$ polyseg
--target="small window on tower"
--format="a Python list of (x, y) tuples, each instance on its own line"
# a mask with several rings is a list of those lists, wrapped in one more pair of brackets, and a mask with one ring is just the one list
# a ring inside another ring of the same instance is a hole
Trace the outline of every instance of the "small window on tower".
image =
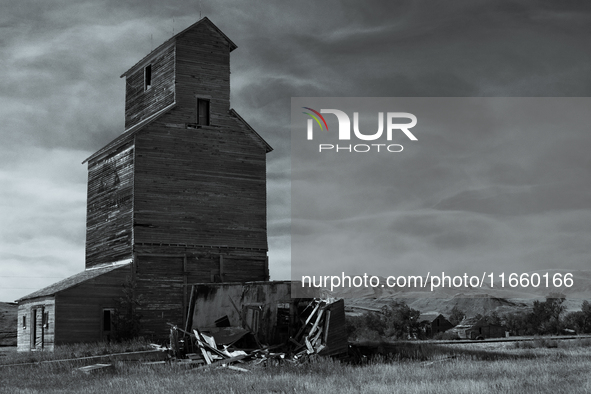
[(149, 89), (150, 89), (152, 82), (151, 83), (152, 76), (151, 65), (152, 64), (148, 65), (144, 68), (144, 89), (145, 91)]
[(26, 324), (26, 316), (22, 316), (22, 323), (23, 329), (26, 329), (27, 325)]
[(197, 110), (196, 123), (199, 125), (209, 125), (210, 123), (209, 111), (210, 109), (210, 104), (209, 100), (203, 99), (197, 99)]

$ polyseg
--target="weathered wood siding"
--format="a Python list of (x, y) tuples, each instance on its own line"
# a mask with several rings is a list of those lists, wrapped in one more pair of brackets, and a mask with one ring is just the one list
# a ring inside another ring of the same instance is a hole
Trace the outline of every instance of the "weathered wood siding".
[(176, 38), (176, 75), (175, 80), (176, 100), (181, 116), (180, 123), (196, 123), (196, 97), (210, 99), (210, 124), (218, 126), (223, 125), (227, 120), (227, 114), (230, 108), (230, 49), (226, 40), (211, 26), (207, 23), (201, 23), (188, 31)]
[(266, 173), (265, 150), (244, 132), (228, 128), (210, 129), (171, 129), (165, 125), (172, 120), (179, 111), (173, 110), (171, 114), (166, 115), (136, 135), (136, 144), (134, 220), (135, 243), (153, 243), (203, 245), (267, 249), (266, 222)]
[(132, 274), (131, 263), (70, 288), (61, 291), (55, 295), (56, 305), (56, 332), (55, 339), (57, 344), (84, 342), (93, 342), (102, 340), (102, 314), (104, 308), (115, 308), (119, 299), (124, 295), (123, 288), (126, 278)]
[(225, 248), (205, 246), (150, 244), (142, 244), (136, 243), (135, 249), (137, 264), (140, 265), (143, 258), (153, 255), (176, 256), (183, 256), (184, 260), (183, 272), (186, 279), (185, 283), (230, 282), (262, 281), (268, 280), (267, 259), (267, 254), (266, 250), (235, 248)]
[[(53, 350), (55, 342), (56, 322), (55, 300), (54, 297), (43, 297), (20, 303), (18, 309), (17, 332), (17, 351), (42, 350)], [(48, 313), (48, 318), (44, 325), (43, 318), (43, 313)], [(26, 317), (26, 325), (23, 327), (23, 317)], [(33, 312), (36, 308), (38, 312), (34, 316)], [(34, 332), (36, 332), (35, 338), (33, 338)]]
[(139, 244), (135, 246), (135, 276), (137, 284), (136, 290), (142, 301), (137, 311), (142, 315), (142, 335), (156, 339), (165, 339), (168, 335), (167, 322), (180, 325), (185, 324), (190, 298), (190, 284), (195, 283), (229, 281), (268, 280), (266, 251), (258, 251), (224, 248), (154, 245)]
[(134, 154), (133, 143), (129, 142), (106, 156), (88, 163), (87, 229), (86, 236), (86, 267), (90, 267), (104, 263), (110, 263), (132, 257), (132, 244), (133, 172)]
[(184, 323), (185, 308), (184, 277), (183, 272), (184, 260), (183, 256), (156, 256), (136, 255), (136, 291), (140, 300), (137, 310), (141, 316), (141, 335), (155, 340), (168, 338), (170, 328), (165, 324), (168, 322), (180, 325)]
[[(162, 48), (140, 64), (137, 69), (126, 77), (125, 127), (127, 129), (147, 118), (160, 110), (173, 103), (175, 99), (174, 84), (175, 47), (174, 42), (170, 45)], [(151, 85), (149, 89), (144, 90), (144, 67), (151, 64)]]
[(326, 312), (329, 317), (327, 339), (326, 344), (326, 348), (319, 352), (320, 355), (335, 355), (347, 353), (348, 349), (348, 335), (346, 326), (346, 322), (344, 300), (342, 299), (331, 304), (326, 307)]

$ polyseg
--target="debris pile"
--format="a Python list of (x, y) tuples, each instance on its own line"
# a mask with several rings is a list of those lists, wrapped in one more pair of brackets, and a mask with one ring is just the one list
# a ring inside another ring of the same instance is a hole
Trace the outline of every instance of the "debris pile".
[[(344, 323), (337, 326), (335, 322), (341, 323), (336, 317), (344, 314), (343, 301), (331, 302), (327, 300), (313, 299), (306, 302), (294, 314), (294, 320), (290, 328), (290, 336), (287, 341), (274, 345), (262, 344), (256, 334), (248, 325), (247, 328), (235, 327), (195, 328), (190, 332), (170, 323), (170, 349), (172, 360), (178, 364), (202, 368), (223, 367), (242, 372), (249, 372), (248, 366), (304, 362), (313, 355), (337, 355), (347, 351), (346, 335), (344, 343), (340, 334), (345, 331)], [(331, 346), (331, 341), (338, 346)]]
[(330, 318), (331, 310), (327, 306), (331, 304), (323, 300), (313, 300), (304, 311), (304, 316), (307, 309), (312, 308), (306, 319), (294, 338), (290, 338), (290, 342), (296, 346), (292, 351), (297, 353), (293, 356), (297, 359), (306, 355), (319, 354), (327, 347), (330, 324)]

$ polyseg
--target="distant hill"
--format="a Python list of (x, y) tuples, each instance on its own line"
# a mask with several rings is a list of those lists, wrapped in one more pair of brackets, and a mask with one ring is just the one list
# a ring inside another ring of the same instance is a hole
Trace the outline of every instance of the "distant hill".
[[(528, 272), (529, 276), (536, 273), (542, 278), (542, 284), (537, 287), (522, 288), (518, 287), (512, 288), (508, 285), (508, 278), (505, 279), (505, 288), (501, 287), (500, 279), (496, 276), (492, 288), (489, 282), (478, 288), (436, 288), (432, 291), (428, 282), (424, 288), (390, 288), (386, 286), (351, 288), (339, 293), (333, 293), (338, 297), (344, 297), (349, 310), (359, 312), (370, 309), (378, 309), (395, 299), (406, 302), (411, 308), (416, 309), (424, 313), (431, 312), (437, 312), (448, 316), (455, 305), (469, 316), (479, 314), (486, 315), (495, 311), (499, 314), (514, 312), (524, 312), (531, 308), (534, 300), (543, 300), (552, 292), (565, 294), (566, 298), (565, 305), (568, 311), (580, 310), (582, 301), (586, 300), (591, 301), (591, 271), (578, 271), (554, 269)], [(572, 273), (574, 278), (573, 285), (569, 287), (562, 286), (558, 288), (552, 288), (552, 279), (554, 274), (561, 274), (562, 278), (566, 273)], [(543, 275), (548, 273), (550, 287), (545, 287)], [(381, 278), (380, 284), (385, 283), (385, 278)], [(355, 306), (362, 307), (356, 310)]]
[[(542, 299), (552, 292), (563, 293), (569, 299), (584, 299), (591, 300), (591, 270), (576, 270), (548, 269), (528, 272), (526, 277), (531, 278), (533, 274), (538, 282), (536, 287), (531, 286), (523, 288), (519, 285), (512, 288), (509, 283), (509, 274), (505, 275), (504, 286), (497, 272), (491, 287), (490, 277), (486, 277), (484, 283), (478, 287), (447, 287), (435, 286), (431, 291), (431, 279), (423, 283), (423, 287), (415, 287), (413, 282), (413, 287), (387, 287), (386, 278), (380, 277), (380, 284), (375, 287), (358, 287), (338, 288), (334, 292), (326, 291), (320, 291), (328, 296), (359, 299), (372, 298), (450, 298), (462, 293), (465, 298), (487, 296), (502, 299), (520, 299), (527, 300)], [(555, 282), (563, 285), (555, 288), (553, 281), (554, 275), (561, 279), (568, 273), (572, 274), (572, 286), (566, 287), (563, 280)], [(547, 280), (549, 286), (546, 287), (545, 273), (549, 274)]]
[(13, 303), (8, 303), (0, 302), (0, 346), (17, 346), (17, 312), (18, 308), (17, 304)]
[(423, 313), (436, 312), (441, 313), (448, 318), (452, 310), (456, 306), (468, 316), (474, 316), (478, 314), (489, 314), (495, 311), (500, 314), (515, 312), (524, 312), (531, 308), (531, 304), (534, 300), (510, 300), (491, 296), (487, 294), (482, 294), (477, 296), (473, 295), (469, 298), (463, 294), (459, 293), (452, 297), (438, 298), (433, 297), (419, 298), (399, 298), (391, 297), (375, 299), (345, 299), (346, 304), (352, 311), (357, 311), (356, 307), (362, 307), (361, 311), (369, 309), (367, 308), (379, 309), (380, 307), (389, 303), (395, 299), (406, 302), (412, 308), (420, 311)]

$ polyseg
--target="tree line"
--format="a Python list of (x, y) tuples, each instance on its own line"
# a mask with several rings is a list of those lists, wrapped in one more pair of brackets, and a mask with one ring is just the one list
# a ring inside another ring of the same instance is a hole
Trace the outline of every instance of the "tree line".
[[(485, 320), (485, 324), (503, 326), (513, 335), (542, 335), (568, 333), (574, 333), (578, 334), (591, 333), (591, 303), (583, 300), (580, 311), (566, 313), (565, 295), (557, 293), (551, 293), (544, 301), (534, 300), (531, 311), (500, 314), (494, 311), (486, 315), (476, 314), (471, 321)], [(426, 336), (425, 325), (429, 323), (419, 321), (420, 311), (409, 307), (404, 301), (394, 300), (383, 308), (382, 313), (367, 313), (363, 315), (347, 317), (347, 330), (350, 337), (369, 340), (418, 338), (423, 340)], [(447, 318), (454, 327), (460, 323), (467, 315), (455, 305)], [(452, 339), (453, 334), (441, 333), (434, 338), (443, 339)]]

